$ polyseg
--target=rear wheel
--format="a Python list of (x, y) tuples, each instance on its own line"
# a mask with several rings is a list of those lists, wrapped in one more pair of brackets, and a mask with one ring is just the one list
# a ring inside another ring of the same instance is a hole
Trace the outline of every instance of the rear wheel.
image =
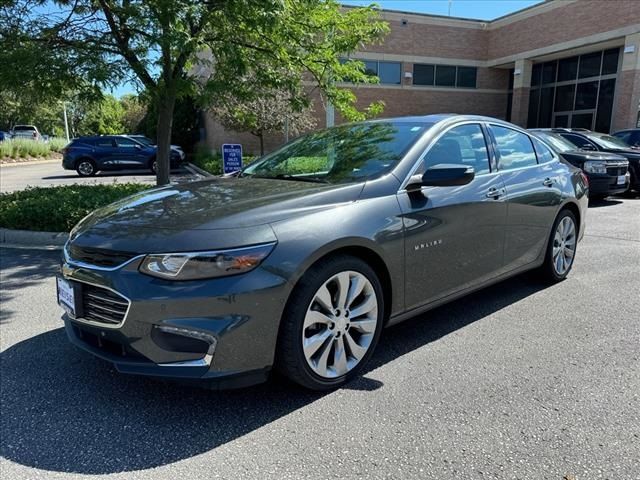
[(150, 162), (149, 167), (152, 173), (152, 174), (156, 175), (157, 173), (157, 160), (156, 158), (152, 158)]
[(384, 305), (381, 284), (372, 268), (362, 260), (348, 256), (340, 256), (322, 261), (306, 273), (294, 291), (283, 316), (279, 340), (277, 364), (278, 369), (293, 381), (313, 390), (328, 390), (339, 386), (359, 373), (371, 356), (379, 338), (383, 323)]
[(572, 268), (576, 253), (578, 234), (577, 222), (574, 214), (569, 210), (562, 210), (556, 219), (552, 230), (551, 237), (548, 243), (546, 255), (544, 263), (540, 269), (540, 272), (545, 280), (553, 283), (561, 281), (565, 279)]
[(76, 165), (76, 170), (79, 176), (84, 177), (94, 176), (98, 172), (95, 164), (92, 160), (88, 159), (80, 159)]

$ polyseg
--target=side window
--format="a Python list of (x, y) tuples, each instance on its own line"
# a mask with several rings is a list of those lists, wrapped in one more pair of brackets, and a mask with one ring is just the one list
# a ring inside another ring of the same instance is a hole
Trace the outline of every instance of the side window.
[(633, 145), (631, 142), (632, 131), (624, 131), (623, 132), (619, 132), (612, 135), (618, 138), (624, 142), (629, 145)]
[(432, 166), (440, 164), (461, 164), (473, 167), (476, 175), (490, 172), (488, 151), (483, 132), (479, 124), (465, 124), (450, 129), (432, 145), (425, 157), (423, 164), (417, 173), (422, 173)]
[(499, 170), (503, 171), (536, 165), (537, 161), (536, 155), (531, 140), (527, 135), (510, 128), (494, 125), (489, 126), (496, 140), (497, 149), (499, 153)]
[(578, 135), (572, 134), (568, 134), (562, 133), (561, 135), (575, 145), (580, 148), (584, 148), (585, 146), (590, 147), (594, 147), (592, 143), (588, 140)]
[(553, 160), (554, 156), (548, 147), (542, 142), (536, 138), (532, 138), (533, 143), (538, 159), (538, 163), (542, 164)]
[(118, 137), (116, 140), (118, 147), (133, 148), (138, 144), (134, 141), (128, 138), (122, 137)]
[(114, 146), (113, 144), (113, 140), (110, 138), (101, 138), (97, 140), (96, 141), (96, 145), (97, 147), (110, 148)]
[(630, 145), (633, 146), (640, 146), (640, 131), (634, 131), (631, 136), (629, 142)]

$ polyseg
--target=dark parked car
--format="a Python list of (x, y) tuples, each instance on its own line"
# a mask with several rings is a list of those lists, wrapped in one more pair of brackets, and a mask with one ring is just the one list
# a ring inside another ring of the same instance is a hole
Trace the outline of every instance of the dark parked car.
[(631, 129), (619, 131), (611, 135), (621, 140), (627, 145), (633, 148), (640, 148), (640, 127), (635, 129)]
[(581, 129), (550, 129), (560, 134), (564, 138), (568, 140), (581, 149), (585, 150), (614, 153), (624, 156), (629, 162), (630, 183), (628, 189), (633, 190), (640, 191), (640, 152), (631, 148), (618, 138), (613, 136)]
[[(157, 147), (145, 145), (134, 139), (118, 135), (107, 135), (103, 136), (92, 136), (76, 138), (63, 149), (63, 158), (62, 165), (64, 169), (77, 171), (80, 176), (94, 176), (98, 171), (109, 170), (140, 169), (150, 169), (154, 174), (156, 170), (156, 157)], [(182, 159), (178, 151), (172, 150), (170, 159), (172, 168), (178, 167)]]
[(568, 162), (584, 171), (589, 181), (589, 197), (597, 199), (624, 192), (629, 188), (630, 178), (628, 172), (628, 161), (625, 157), (612, 153), (580, 150), (575, 145), (558, 134), (547, 130), (533, 130), (531, 132), (554, 150), (557, 154)]
[(9, 133), (8, 132), (0, 131), (0, 141), (2, 141), (9, 140), (11, 137)]
[(564, 162), (543, 143), (516, 126), (493, 118), (453, 115), (429, 115), (347, 124), (305, 135), (247, 167), (236, 175), (146, 191), (93, 212), (73, 229), (64, 250), (62, 276), (58, 278), (58, 300), (67, 312), (64, 318), (67, 334), (74, 344), (114, 364), (121, 372), (196, 380), (225, 388), (264, 381), (273, 366), (303, 386), (318, 390), (334, 388), (356, 375), (371, 357), (383, 328), (526, 270), (536, 269), (551, 282), (563, 281), (574, 264), (577, 245), (584, 232), (588, 200), (586, 179), (580, 170)]
[[(143, 135), (136, 134), (130, 135), (121, 135), (126, 137), (131, 138), (147, 146), (157, 146), (155, 142), (149, 138)], [(182, 148), (178, 145), (171, 144), (171, 149), (176, 151), (179, 155), (181, 160), (184, 161), (185, 157), (185, 154)]]

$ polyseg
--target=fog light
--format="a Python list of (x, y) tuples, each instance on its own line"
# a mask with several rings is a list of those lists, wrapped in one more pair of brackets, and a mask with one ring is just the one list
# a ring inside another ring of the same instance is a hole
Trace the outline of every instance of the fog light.
[[(204, 352), (202, 352), (204, 355), (200, 362), (208, 366), (210, 364), (217, 345), (217, 339), (214, 335), (207, 333), (182, 327), (178, 327), (167, 325), (154, 326), (160, 332), (171, 335), (176, 335), (199, 341), (200, 342), (205, 342), (208, 346)], [(177, 351), (184, 351), (184, 349), (172, 342), (164, 342), (166, 347), (171, 347)], [(178, 362), (174, 365), (185, 364), (193, 365), (194, 362)], [(199, 348), (194, 349), (197, 351), (202, 350)]]

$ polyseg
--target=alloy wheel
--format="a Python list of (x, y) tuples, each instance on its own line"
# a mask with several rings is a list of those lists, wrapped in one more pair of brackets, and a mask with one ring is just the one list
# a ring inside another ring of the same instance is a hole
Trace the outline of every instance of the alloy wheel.
[(576, 245), (576, 230), (574, 222), (571, 217), (566, 216), (559, 222), (554, 235), (552, 255), (554, 269), (558, 275), (563, 275), (568, 271), (572, 264), (575, 255)]
[(82, 161), (78, 166), (78, 171), (83, 175), (84, 175), (88, 176), (93, 174), (94, 170), (94, 168), (91, 162), (87, 161)]
[(374, 338), (378, 321), (378, 300), (372, 283), (361, 273), (353, 271), (343, 271), (333, 276), (323, 284), (314, 296), (306, 312), (302, 332), (302, 346), (306, 362), (316, 374), (324, 378), (337, 378), (348, 373), (364, 358)]

